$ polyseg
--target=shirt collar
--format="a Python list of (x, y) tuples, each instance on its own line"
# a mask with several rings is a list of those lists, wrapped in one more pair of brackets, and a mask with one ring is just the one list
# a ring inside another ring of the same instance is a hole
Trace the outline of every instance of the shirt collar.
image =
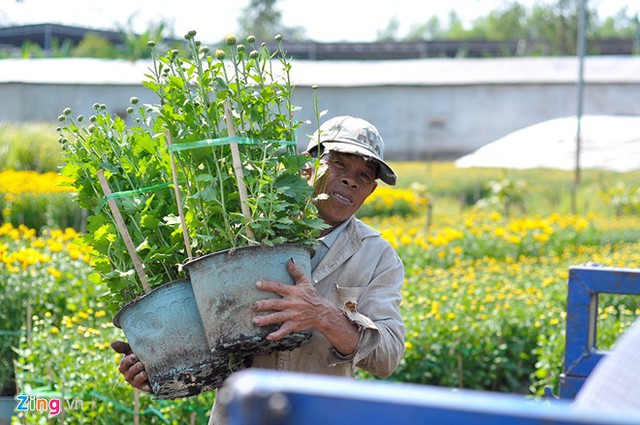
[(335, 242), (347, 226), (349, 220), (347, 219), (325, 236), (319, 238), (318, 240), (324, 244), (327, 248), (331, 248), (331, 247)]

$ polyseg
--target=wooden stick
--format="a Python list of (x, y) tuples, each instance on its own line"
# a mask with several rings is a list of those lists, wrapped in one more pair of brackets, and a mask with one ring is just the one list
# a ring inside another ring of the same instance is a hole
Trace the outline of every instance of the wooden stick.
[(133, 405), (134, 409), (134, 425), (139, 425), (140, 421), (140, 403), (139, 392), (135, 387), (133, 391), (134, 399)]
[(32, 339), (32, 312), (31, 299), (27, 298), (26, 314), (27, 314), (26, 320), (27, 334), (27, 341), (30, 346)]
[[(133, 262), (136, 271), (139, 277), (145, 293), (147, 293), (152, 290), (149, 284), (141, 261), (135, 250), (135, 248), (118, 207), (114, 199), (109, 199), (108, 203), (113, 215), (119, 232), (125, 243), (128, 252)], [(104, 170), (98, 170), (97, 175), (104, 193), (107, 198), (112, 192), (104, 174)]]
[[(61, 407), (59, 414), (57, 418), (60, 422), (61, 423), (65, 423), (65, 409)], [(65, 399), (65, 391), (64, 382), (62, 382), (60, 386), (61, 399)], [(51, 369), (49, 366), (48, 373), (50, 379), (54, 380), (55, 378), (54, 374), (53, 374)]]
[[(254, 234), (251, 228), (249, 227), (251, 216), (247, 203), (248, 196), (244, 182), (244, 176), (238, 146), (236, 142), (230, 144), (231, 148), (233, 164), (238, 186), (242, 212), (247, 221), (246, 229), (247, 237), (252, 241), (256, 240)], [(236, 133), (231, 112), (231, 107), (228, 98), (224, 103), (225, 115), (229, 137), (236, 137)]]
[[(193, 256), (190, 244), (190, 238), (186, 224), (182, 202), (178, 182), (177, 172), (174, 155), (169, 148), (169, 153), (173, 179), (174, 191), (176, 199), (179, 216), (181, 223), (183, 237), (188, 258), (189, 261), (193, 260)], [(171, 135), (168, 129), (165, 132), (168, 148), (171, 146)]]

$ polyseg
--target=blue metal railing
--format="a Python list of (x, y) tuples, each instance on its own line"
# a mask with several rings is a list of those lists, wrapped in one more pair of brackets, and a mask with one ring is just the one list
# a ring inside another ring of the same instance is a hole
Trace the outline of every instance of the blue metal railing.
[(513, 394), (495, 393), (411, 384), (403, 384), (384, 381), (357, 381), (343, 378), (247, 369), (231, 377), (223, 395), (219, 393), (218, 401), (225, 404), (231, 425), (352, 425), (356, 424), (379, 425), (418, 425), (422, 424), (451, 425), (469, 424), (478, 425), (500, 424), (519, 425), (587, 425), (640, 424), (640, 416), (623, 416), (608, 412), (598, 413), (573, 410), (567, 400), (554, 401), (529, 399)]
[(565, 356), (564, 370), (560, 378), (560, 397), (566, 399), (573, 399), (585, 381), (596, 365), (607, 352), (596, 349), (598, 302), (598, 295), (603, 293), (616, 294), (640, 295), (640, 270), (594, 266), (575, 266), (569, 268), (567, 307)]

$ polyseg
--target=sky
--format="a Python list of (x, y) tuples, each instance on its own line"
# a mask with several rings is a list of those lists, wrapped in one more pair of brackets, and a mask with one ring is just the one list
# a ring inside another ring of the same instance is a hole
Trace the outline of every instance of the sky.
[[(191, 30), (196, 30), (200, 39), (206, 42), (217, 42), (227, 34), (238, 32), (238, 19), (249, 0), (204, 1), (200, 0), (167, 1), (163, 0), (0, 0), (0, 26), (19, 25), (38, 23), (58, 23), (100, 29), (117, 29), (130, 21), (134, 30), (140, 33), (148, 28), (150, 23), (165, 22), (172, 23), (176, 36), (181, 36)], [(307, 37), (314, 41), (323, 42), (345, 41), (362, 42), (374, 41), (378, 32), (386, 27), (392, 18), (397, 18), (400, 24), (399, 35), (405, 35), (411, 27), (424, 23), (434, 14), (446, 23), (450, 10), (455, 10), (464, 22), (470, 22), (510, 2), (503, 0), (325, 0), (313, 2), (306, 0), (279, 0), (278, 7), (281, 11), (283, 24), (287, 26), (299, 26), (305, 28)], [(612, 16), (624, 7), (631, 13), (640, 13), (640, 0), (588, 0), (590, 5), (597, 8), (600, 17)], [(537, 2), (550, 3), (554, 0), (519, 0), (519, 3), (530, 6)]]

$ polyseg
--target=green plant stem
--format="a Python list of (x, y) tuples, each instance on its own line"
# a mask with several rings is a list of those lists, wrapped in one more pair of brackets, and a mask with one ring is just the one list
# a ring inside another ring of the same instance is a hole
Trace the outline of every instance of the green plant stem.
[[(243, 96), (242, 95), (243, 87), (238, 68), (239, 63), (237, 53), (235, 46), (231, 50), (232, 61), (234, 69), (236, 81), (237, 93), (237, 100), (241, 105)], [(243, 108), (237, 108), (241, 124), (238, 133), (244, 135), (245, 124), (244, 117), (244, 113)]]
[[(177, 171), (173, 154), (171, 152), (169, 153), (170, 157), (171, 166), (173, 177), (173, 181), (176, 200), (177, 205), (180, 219), (181, 223), (182, 232), (184, 240), (186, 252), (190, 261), (194, 258), (191, 249), (191, 245), (182, 205), (180, 193), (178, 185), (178, 180)], [(166, 132), (167, 145), (170, 149), (171, 143), (171, 139), (170, 134), (168, 129)]]
[[(204, 108), (205, 114), (208, 118), (208, 114), (206, 113), (211, 105), (216, 105), (217, 110), (217, 103), (211, 101), (209, 97), (209, 92), (204, 82), (204, 78), (198, 78), (197, 81), (200, 92), (200, 96), (204, 103)], [(202, 76), (206, 74), (203, 68), (200, 53), (194, 40), (191, 38), (189, 44), (198, 70), (198, 74)], [(215, 114), (215, 124), (216, 132), (217, 134), (218, 125), (217, 114)], [(215, 85), (211, 83), (211, 87), (215, 89)], [(211, 124), (207, 127), (211, 128)]]
[[(175, 59), (172, 63), (173, 67), (171, 68), (182, 80), (185, 85), (189, 87), (190, 83), (189, 78), (187, 78), (179, 63), (175, 63)], [(188, 94), (189, 102), (186, 103), (191, 106), (193, 111), (194, 115), (199, 116), (195, 108), (196, 100), (190, 90), (188, 90)], [(206, 217), (206, 209), (200, 201), (201, 211), (201, 217)], [(212, 148), (212, 153), (214, 156), (214, 162), (219, 171), (218, 159), (215, 154), (214, 148)], [(226, 221), (227, 215), (226, 211), (226, 207), (227, 206), (223, 205), (224, 216), (225, 220), (225, 228), (228, 227), (228, 222)], [(224, 205), (224, 191), (222, 183), (222, 180), (220, 180), (220, 185), (221, 195)], [(220, 177), (220, 172), (216, 174)], [(208, 229), (205, 230), (208, 232)]]
[[(286, 92), (289, 94), (293, 92), (293, 87), (291, 83), (290, 74), (290, 63), (286, 59), (286, 50), (285, 52), (281, 39), (278, 42), (278, 50), (280, 53), (280, 59), (284, 69), (285, 73), (285, 82)], [(293, 107), (291, 101), (291, 96), (287, 95), (285, 99), (287, 103), (287, 107), (289, 123), (290, 128), (293, 129), (294, 128), (293, 115)], [(290, 134), (291, 140), (295, 140), (295, 134)], [(295, 146), (292, 150), (295, 152)]]

